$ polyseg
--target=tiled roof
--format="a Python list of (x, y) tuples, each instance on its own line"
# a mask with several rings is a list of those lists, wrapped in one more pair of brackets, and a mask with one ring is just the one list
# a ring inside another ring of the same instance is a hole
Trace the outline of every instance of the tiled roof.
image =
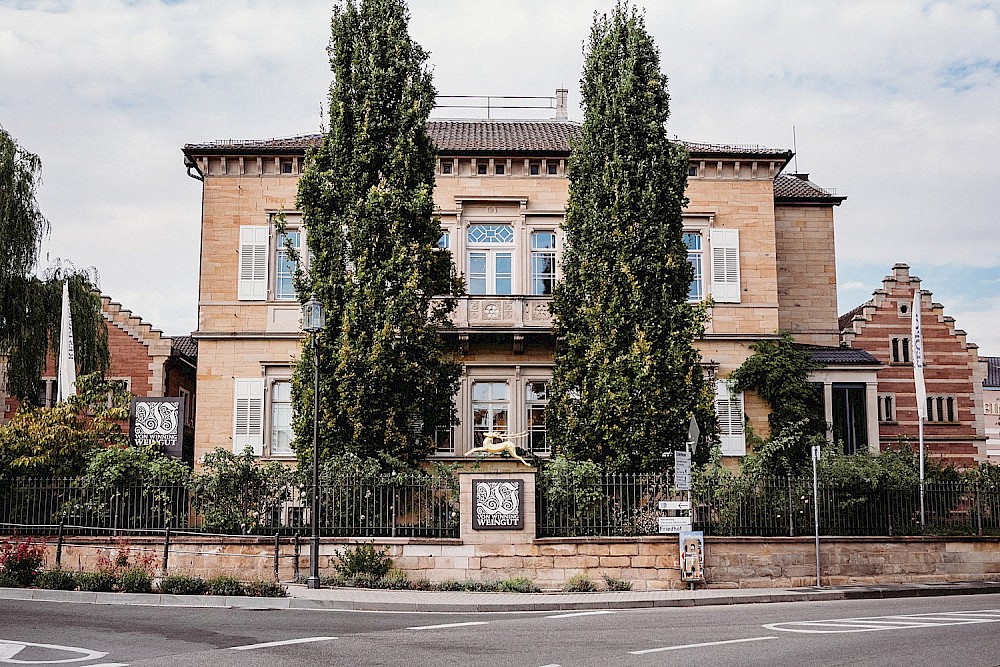
[(851, 348), (811, 345), (800, 345), (800, 347), (808, 351), (813, 362), (824, 365), (880, 365), (879, 360), (864, 350)]
[(792, 201), (843, 201), (847, 197), (837, 196), (835, 191), (823, 188), (809, 181), (807, 173), (802, 175), (778, 175), (774, 181), (774, 192), (776, 199)]
[(995, 387), (1000, 388), (1000, 357), (981, 357), (987, 364), (987, 376), (984, 382), (984, 387)]
[[(570, 153), (570, 138), (580, 134), (580, 124), (569, 121), (543, 120), (502, 120), (498, 119), (438, 120), (428, 121), (428, 132), (441, 152), (541, 153)], [(231, 139), (185, 145), (183, 151), (219, 153), (255, 150), (270, 153), (299, 153), (318, 145), (323, 135), (310, 134), (284, 138), (240, 140)], [(693, 156), (756, 156), (789, 159), (793, 153), (786, 149), (774, 149), (751, 145), (717, 144), (698, 142), (682, 142)]]
[(842, 331), (849, 328), (852, 322), (856, 316), (862, 313), (864, 307), (868, 303), (864, 303), (839, 316), (838, 321), (839, 330)]
[(182, 356), (185, 356), (193, 360), (197, 359), (198, 353), (198, 344), (196, 339), (191, 336), (173, 336), (171, 339), (171, 347), (172, 351)]

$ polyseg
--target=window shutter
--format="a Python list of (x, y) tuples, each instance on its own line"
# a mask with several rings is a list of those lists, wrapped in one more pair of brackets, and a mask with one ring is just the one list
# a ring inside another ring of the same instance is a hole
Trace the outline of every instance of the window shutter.
[(238, 300), (265, 300), (267, 293), (268, 237), (268, 226), (240, 226), (240, 233), (238, 295)]
[(234, 453), (241, 454), (249, 445), (256, 456), (261, 456), (263, 452), (264, 379), (235, 379), (235, 385), (233, 447)]
[(740, 286), (739, 239), (739, 230), (731, 229), (713, 229), (710, 232), (712, 271), (711, 284), (712, 296), (716, 302), (731, 303), (739, 303), (741, 299)]
[(716, 383), (716, 410), (719, 423), (722, 454), (728, 456), (742, 456), (746, 454), (746, 446), (744, 426), (744, 405), (742, 392), (731, 393), (727, 381), (719, 379)]

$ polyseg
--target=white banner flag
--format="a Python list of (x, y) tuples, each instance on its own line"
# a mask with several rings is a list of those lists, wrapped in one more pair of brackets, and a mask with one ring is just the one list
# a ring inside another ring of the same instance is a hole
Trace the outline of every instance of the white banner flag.
[(914, 378), (918, 414), (921, 420), (926, 420), (926, 390), (923, 371), (924, 361), (921, 321), (921, 307), (920, 290), (915, 290), (911, 313), (911, 335), (913, 356)]
[(63, 287), (58, 369), (58, 402), (64, 402), (68, 396), (76, 394), (76, 378), (75, 357), (68, 287), (68, 280), (66, 280)]

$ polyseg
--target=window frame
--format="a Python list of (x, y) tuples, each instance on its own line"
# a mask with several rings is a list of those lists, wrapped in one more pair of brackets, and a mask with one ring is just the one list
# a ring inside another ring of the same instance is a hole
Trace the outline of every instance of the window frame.
[(878, 422), (881, 424), (893, 424), (897, 423), (896, 412), (897, 406), (895, 393), (884, 392), (877, 394), (877, 400)]
[[(266, 450), (268, 457), (286, 459), (295, 457), (295, 451), (292, 444), (295, 438), (294, 429), (294, 408), (291, 393), (291, 378), (270, 378), (267, 388), (266, 403), (266, 413), (268, 418)], [(287, 451), (277, 451), (276, 446), (276, 437), (278, 433), (276, 423), (275, 406), (287, 405), (288, 413), (288, 423), (287, 428), (283, 428), (281, 432), (286, 432), (290, 435)], [(288, 385), (288, 400), (277, 400), (277, 385)]]
[[(558, 236), (555, 228), (532, 228), (529, 233), (528, 261), (529, 265), (529, 285), (530, 295), (552, 297), (558, 278)], [(536, 272), (536, 258), (551, 257), (551, 272)], [(542, 235), (551, 235), (551, 247), (536, 248), (534, 240)], [(544, 286), (545, 281), (549, 281), (549, 292), (539, 292), (536, 288), (540, 282)]]
[[(508, 222), (478, 222), (467, 225), (465, 232), (465, 259), (466, 279), (469, 296), (512, 296), (518, 293), (518, 284), (516, 266), (516, 233), (515, 226)], [(469, 236), (473, 228), (480, 226), (502, 226), (510, 229), (510, 242), (472, 241)], [(473, 255), (483, 257), (485, 272), (473, 271)], [(498, 272), (498, 263), (501, 258), (507, 258), (510, 269), (506, 272)], [(498, 282), (502, 280), (510, 281), (508, 291), (504, 292), (500, 291)], [(474, 284), (475, 280), (484, 280), (485, 291), (478, 291)]]
[[(295, 270), (299, 263), (306, 265), (303, 269), (308, 265), (307, 258), (307, 253), (303, 251), (305, 238), (305, 231), (301, 224), (287, 224), (285, 233), (276, 232), (272, 235), (274, 240), (270, 255), (274, 267), (272, 273), (273, 277), (270, 287), (272, 301), (299, 301), (299, 296), (295, 291), (294, 280)], [(286, 274), (282, 269), (282, 257), (287, 257), (287, 252), (285, 248), (284, 237), (292, 234), (298, 235), (298, 242), (295, 246), (300, 258), (298, 263), (294, 263), (290, 260), (286, 260), (291, 272), (287, 277), (288, 283), (293, 291), (291, 295), (287, 295), (280, 291), (279, 284)]]
[[(502, 432), (509, 435), (511, 424), (511, 406), (512, 402), (511, 383), (509, 379), (500, 379), (476, 378), (470, 385), (472, 441), (472, 447), (482, 446), (482, 435), (489, 432)], [(476, 385), (484, 385), (488, 387), (488, 399), (476, 399)], [(477, 410), (486, 410), (488, 425), (480, 426), (477, 417)], [(506, 394), (505, 398), (494, 398), (494, 387), (504, 386)], [(496, 416), (502, 412), (504, 415), (502, 427), (497, 425)]]
[[(545, 414), (549, 399), (549, 391), (550, 379), (527, 378), (524, 383), (524, 401), (525, 429), (527, 433), (524, 449), (537, 456), (551, 456), (551, 446), (548, 441)], [(544, 384), (544, 399), (532, 398), (532, 385)], [(532, 418), (533, 412), (538, 414), (539, 410), (541, 417), (540, 427)], [(537, 434), (541, 434), (542, 446), (536, 447), (535, 442)]]
[[(685, 228), (682, 233), (687, 252), (687, 261), (692, 265), (694, 272), (687, 299), (687, 303), (699, 303), (706, 300), (705, 280), (706, 276), (705, 248), (706, 242), (705, 235), (701, 229)], [(687, 241), (688, 236), (698, 238), (698, 248), (692, 248)], [(698, 295), (692, 295), (692, 291), (697, 283), (698, 289)], [(692, 261), (692, 255), (697, 259), (697, 266)]]

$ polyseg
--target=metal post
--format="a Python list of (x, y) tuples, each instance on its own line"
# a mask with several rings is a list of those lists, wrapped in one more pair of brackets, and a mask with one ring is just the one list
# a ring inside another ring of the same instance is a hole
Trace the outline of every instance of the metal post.
[(319, 574), (319, 474), (318, 447), (318, 414), (319, 392), (319, 358), (315, 331), (311, 333), (314, 358), (314, 386), (313, 443), (312, 500), (311, 515), (312, 531), (310, 549), (310, 573), (306, 586), (311, 589), (318, 589), (321, 585)]
[(983, 536), (982, 515), (982, 511), (978, 480), (974, 486), (975, 499), (977, 523), (977, 536), (981, 537)]
[(821, 588), (821, 575), (820, 552), (819, 529), (818, 487), (817, 463), (819, 458), (819, 446), (813, 446), (812, 456), (813, 474), (814, 510), (815, 558), (816, 556), (816, 584), (817, 588)]
[(61, 569), (61, 565), (64, 537), (64, 519), (60, 519), (58, 526), (56, 557), (56, 567)]
[(168, 570), (169, 547), (170, 539), (170, 529), (168, 524), (165, 529), (164, 544), (161, 569), (165, 576)]
[(791, 479), (790, 475), (786, 475), (787, 487), (787, 501), (788, 511), (789, 533), (789, 537), (794, 537), (794, 522)]
[(920, 487), (919, 491), (920, 509), (920, 523), (922, 531), (925, 527), (925, 461), (923, 427), (923, 418), (918, 415), (919, 459), (919, 481)]
[(298, 583), (300, 575), (300, 544), (299, 540), (300, 536), (298, 531), (294, 534), (293, 551), (293, 578), (296, 583)]
[(279, 581), (279, 569), (280, 547), (280, 542), (279, 533), (276, 532), (274, 538), (274, 561), (273, 565), (274, 573), (274, 577), (275, 581)]

